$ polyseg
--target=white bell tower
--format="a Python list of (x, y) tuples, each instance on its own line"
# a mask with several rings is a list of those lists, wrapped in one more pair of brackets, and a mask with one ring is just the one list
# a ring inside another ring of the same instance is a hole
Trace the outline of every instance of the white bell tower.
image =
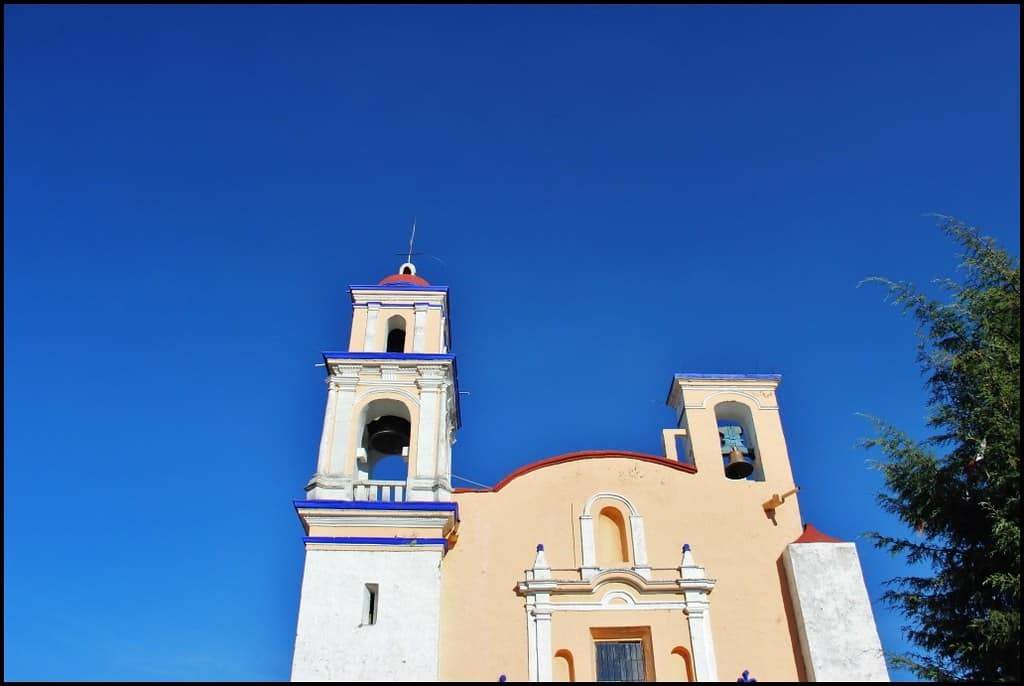
[[(415, 266), (407, 261), (397, 272), (374, 285), (350, 286), (353, 311), (350, 341), (347, 352), (326, 352), (328, 396), (316, 471), (306, 486), (307, 499), (294, 502), (305, 531), (306, 553), (292, 671), (294, 681), (432, 681), (437, 680), (440, 603), (440, 563), (458, 527), (457, 505), (451, 499), (451, 449), (459, 423), (456, 362), (450, 350), (447, 286), (434, 286), (416, 274)], [(400, 454), (408, 468), (403, 480), (374, 479), (374, 468), (382, 458)]]

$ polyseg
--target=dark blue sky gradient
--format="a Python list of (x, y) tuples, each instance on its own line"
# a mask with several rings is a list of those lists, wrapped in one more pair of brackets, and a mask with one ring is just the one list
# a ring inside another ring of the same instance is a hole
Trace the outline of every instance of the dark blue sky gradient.
[[(368, 283), (396, 270), (415, 214), (422, 275), (450, 286), (464, 425), (455, 450), (455, 473), (490, 484), (521, 464), (567, 451), (600, 447), (660, 452), (660, 430), (673, 421), (664, 399), (675, 372), (782, 373), (780, 401), (805, 521), (846, 540), (872, 529), (903, 531), (873, 503), (879, 481), (856, 442), (871, 431), (858, 412), (880, 415), (923, 438), (926, 394), (914, 358), (914, 325), (858, 281), (875, 274), (922, 283), (954, 272), (955, 250), (925, 213), (948, 213), (980, 225), (1019, 255), (1019, 9), (1015, 7), (681, 7), (5, 6), (4, 673), (6, 679), (286, 679), (289, 674), (303, 552), (292, 501), (314, 470), (325, 396), (319, 352), (347, 345), (350, 283)], [(872, 599), (905, 567), (862, 542), (858, 547)], [(875, 602), (885, 648), (903, 651), (899, 617)]]

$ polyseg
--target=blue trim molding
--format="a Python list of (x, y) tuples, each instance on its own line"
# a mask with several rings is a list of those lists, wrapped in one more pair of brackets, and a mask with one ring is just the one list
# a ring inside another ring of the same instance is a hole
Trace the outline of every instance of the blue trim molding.
[(352, 308), (366, 308), (372, 304), (380, 306), (382, 308), (402, 308), (409, 309), (410, 307), (421, 306), (442, 310), (443, 310), (443, 306), (438, 304), (428, 303), (422, 303), (418, 302), (410, 304), (404, 303), (386, 303), (369, 301), (365, 303), (354, 303)]
[(448, 286), (439, 286), (435, 285), (421, 286), (411, 284), (397, 283), (393, 284), (375, 284), (371, 285), (355, 284), (349, 286), (350, 293), (356, 290), (391, 291), (414, 291), (429, 292), (431, 291), (448, 293)]
[(394, 537), (390, 538), (384, 537), (335, 537), (313, 536), (303, 536), (303, 543), (345, 544), (368, 545), (403, 545), (408, 546), (431, 545), (442, 545), (447, 553), (448, 547), (448, 540), (443, 538), (410, 538)]
[(345, 359), (368, 360), (376, 359), (399, 360), (425, 360), (430, 361), (435, 360), (442, 361), (442, 360), (454, 362), (455, 358), (454, 354), (446, 353), (407, 353), (385, 352), (359, 352), (323, 351), (322, 355), (326, 363), (327, 359)]
[(721, 380), (769, 380), (780, 381), (782, 377), (781, 374), (734, 374), (682, 373), (673, 375), (675, 379), (698, 379)]
[(389, 502), (365, 501), (315, 500), (294, 500), (293, 503), (296, 510), (300, 508), (309, 509), (336, 509), (418, 511), (449, 511), (454, 513), (456, 521), (460, 521), (458, 503), (454, 502)]

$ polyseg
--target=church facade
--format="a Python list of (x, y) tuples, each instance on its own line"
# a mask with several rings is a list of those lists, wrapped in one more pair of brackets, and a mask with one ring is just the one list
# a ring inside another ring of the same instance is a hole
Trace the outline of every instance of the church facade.
[[(304, 498), (293, 502), (304, 531), (305, 558), (292, 670), (293, 681), (888, 681), (888, 675), (854, 543), (836, 540), (803, 523), (779, 412), (777, 374), (676, 374), (669, 382), (667, 400), (678, 420), (663, 431), (663, 456), (623, 451), (587, 451), (555, 456), (520, 468), (491, 488), (452, 488), (452, 449), (460, 423), (457, 364), (450, 345), (448, 287), (431, 285), (408, 263), (375, 285), (351, 285), (352, 321), (348, 351), (324, 352), (328, 391), (319, 456)], [(404, 457), (409, 473), (403, 481), (374, 478), (375, 465), (394, 454)]]

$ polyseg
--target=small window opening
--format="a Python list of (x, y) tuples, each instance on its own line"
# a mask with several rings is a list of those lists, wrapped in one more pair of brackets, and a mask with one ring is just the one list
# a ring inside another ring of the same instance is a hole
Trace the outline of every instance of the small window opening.
[(682, 435), (677, 435), (673, 437), (675, 441), (677, 459), (681, 463), (693, 465), (694, 463), (694, 457), (688, 436)]
[(387, 322), (388, 335), (387, 336), (386, 351), (399, 353), (404, 352), (406, 337), (406, 319), (400, 315), (396, 315), (389, 318)]
[(406, 275), (410, 275), (413, 273), (411, 267), (407, 266), (402, 267), (402, 274)]
[(395, 352), (399, 353), (404, 352), (405, 344), (405, 331), (400, 329), (395, 329), (389, 332), (387, 340), (387, 352)]
[(379, 594), (378, 584), (371, 584), (367, 583), (364, 588), (364, 609), (362, 625), (374, 625), (377, 621), (379, 602), (378, 598)]

